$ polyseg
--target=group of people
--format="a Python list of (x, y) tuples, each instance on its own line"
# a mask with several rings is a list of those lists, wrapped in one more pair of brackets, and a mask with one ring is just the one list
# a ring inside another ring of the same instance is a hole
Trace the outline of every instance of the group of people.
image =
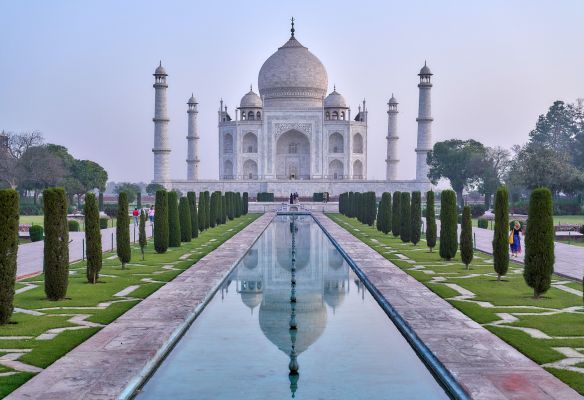
[(291, 193), (289, 199), (290, 204), (294, 204), (298, 203), (299, 196), (297, 192), (293, 193)]
[[(139, 208), (135, 207), (135, 208), (132, 213), (132, 214), (134, 221), (134, 225), (138, 226), (139, 224), (139, 219), (141, 210)], [(153, 205), (150, 208), (145, 211), (147, 213), (148, 219), (152, 225), (154, 222), (155, 209)]]

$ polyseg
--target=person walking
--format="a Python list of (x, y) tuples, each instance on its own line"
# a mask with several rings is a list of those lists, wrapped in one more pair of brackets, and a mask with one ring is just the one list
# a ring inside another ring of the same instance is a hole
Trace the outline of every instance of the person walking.
[(148, 211), (148, 218), (151, 224), (152, 225), (153, 225), (155, 212), (154, 205), (153, 207), (152, 205)]
[(521, 225), (518, 221), (514, 221), (514, 225), (510, 232), (509, 237), (509, 241), (510, 249), (512, 257), (517, 257), (521, 252), (521, 241), (520, 234), (522, 233), (521, 229)]
[(135, 207), (132, 213), (134, 221), (134, 225), (137, 226), (139, 225), (139, 218), (140, 212), (137, 207)]

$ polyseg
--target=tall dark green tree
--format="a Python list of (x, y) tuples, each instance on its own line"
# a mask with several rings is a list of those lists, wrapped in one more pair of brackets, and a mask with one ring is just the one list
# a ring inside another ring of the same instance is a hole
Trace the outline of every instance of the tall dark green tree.
[(205, 191), (205, 208), (206, 206), (205, 215), (205, 219), (206, 217), (205, 224), (205, 229), (209, 229), (210, 227), (210, 210), (211, 206), (210, 197), (210, 193), (209, 191)]
[(243, 209), (243, 205), (242, 201), (241, 194), (240, 192), (236, 192), (236, 210), (235, 214), (236, 218), (238, 218), (242, 215)]
[(154, 226), (154, 243), (155, 251), (160, 254), (166, 252), (169, 246), (169, 236), (168, 213), (168, 191), (161, 189), (156, 191)]
[(401, 207), (400, 220), (401, 223), (400, 228), (400, 239), (405, 243), (410, 242), (411, 238), (411, 211), (410, 196), (411, 196), (409, 192), (401, 192), (401, 199), (400, 203)]
[(180, 222), (181, 242), (190, 242), (192, 233), (191, 220), (190, 210), (189, 203), (187, 197), (181, 197), (179, 203), (179, 216)]
[(458, 248), (457, 227), (457, 212), (456, 193), (452, 190), (445, 190), (441, 192), (440, 229), (440, 247), (439, 249), (440, 257), (446, 260), (450, 260), (455, 257)]
[(209, 219), (210, 223), (210, 227), (212, 228), (216, 226), (217, 218), (218, 211), (217, 192), (213, 192), (212, 194), (211, 192), (210, 203), (210, 215)]
[(206, 219), (205, 214), (207, 207), (206, 209), (205, 202), (205, 197), (204, 192), (200, 192), (199, 194), (198, 213), (198, 227), (200, 231), (206, 230), (205, 229), (205, 223)]
[(198, 222), (198, 217), (196, 201), (196, 192), (187, 192), (187, 196), (189, 203), (191, 219), (191, 238), (197, 238), (199, 233)]
[(392, 212), (392, 233), (394, 237), (400, 236), (401, 220), (401, 192), (397, 191), (393, 193)]
[(69, 269), (69, 241), (67, 217), (67, 197), (63, 188), (48, 188), (43, 191), (45, 239), (44, 242), (44, 258), (43, 269), (45, 276), (45, 293), (48, 299), (54, 301), (64, 299), (67, 293)]
[(180, 218), (178, 208), (178, 196), (177, 192), (172, 191), (168, 193), (168, 215), (169, 237), (169, 247), (180, 247), (181, 243), (181, 235)]
[(509, 267), (509, 247), (508, 238), (509, 230), (508, 193), (505, 187), (498, 187), (495, 198), (495, 220), (494, 233), (492, 243), (494, 269), (497, 274), (497, 280), (500, 281), (502, 276), (506, 275)]
[(373, 226), (375, 222), (377, 215), (377, 211), (378, 207), (377, 200), (375, 192), (371, 191), (368, 195), (368, 204), (368, 224), (369, 226)]
[(435, 200), (433, 191), (428, 191), (426, 195), (426, 241), (430, 251), (435, 247), (437, 239), (437, 228), (435, 214)]
[(463, 209), (460, 239), (460, 243), (461, 261), (465, 264), (467, 269), (469, 269), (469, 266), (472, 261), (474, 254), (473, 246), (472, 229), (472, 222), (471, 215), (470, 206), (465, 206)]
[(243, 199), (243, 215), (247, 215), (248, 214), (249, 204), (248, 206), (249, 201), (249, 197), (248, 192), (245, 192), (244, 191), (242, 201)]
[(222, 202), (222, 213), (221, 218), (222, 224), (225, 224), (227, 221), (227, 205), (226, 194), (222, 194), (221, 198)]
[(233, 220), (235, 218), (234, 207), (234, 199), (233, 192), (228, 192), (226, 193), (227, 211), (227, 216), (229, 220)]
[(391, 194), (388, 192), (383, 192), (382, 196), (377, 217), (378, 225), (378, 230), (384, 233), (384, 234), (388, 234), (391, 230), (392, 209), (391, 206)]
[(354, 192), (349, 192), (348, 197), (347, 213), (347, 217), (352, 218), (354, 218), (355, 214), (354, 213)]
[(19, 238), (18, 239), (19, 225), (19, 200), (18, 193), (12, 189), (4, 189), (0, 191), (0, 326), (9, 322), (14, 309), (13, 305), (15, 290), (15, 283), (17, 271), (17, 258)]
[(411, 199), (411, 242), (415, 245), (420, 241), (421, 235), (421, 211), (421, 193), (418, 191), (413, 191)]
[(120, 192), (118, 196), (118, 205), (116, 227), (116, 241), (117, 255), (122, 265), (122, 269), (125, 269), (126, 264), (131, 260), (130, 232), (129, 227), (130, 222), (128, 206), (127, 192)]
[(87, 249), (86, 254), (86, 275), (88, 282), (93, 284), (97, 283), (102, 265), (102, 242), (99, 219), (100, 219), (97, 201), (95, 195), (90, 192), (85, 195), (84, 213), (85, 227), (85, 237)]
[(555, 254), (554, 253), (554, 242), (553, 209), (551, 192), (546, 188), (540, 188), (532, 191), (529, 204), (528, 213), (528, 222), (526, 230), (525, 242), (524, 275), (525, 282), (534, 290), (534, 298), (538, 298), (550, 288), (551, 283), (551, 279), (554, 269)]
[(142, 256), (142, 260), (144, 260), (145, 252), (145, 247), (147, 246), (146, 223), (147, 218), (146, 214), (144, 210), (140, 210), (139, 231), (139, 244), (141, 251)]

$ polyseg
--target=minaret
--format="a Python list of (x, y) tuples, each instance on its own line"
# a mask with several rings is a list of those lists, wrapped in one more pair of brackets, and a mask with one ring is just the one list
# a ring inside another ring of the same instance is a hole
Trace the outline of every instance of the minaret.
[(197, 107), (197, 102), (193, 94), (187, 102), (188, 108), (187, 112), (188, 116), (188, 125), (187, 146), (187, 180), (191, 181), (198, 180), (199, 159), (198, 154), (198, 140), (199, 142), (197, 119), (198, 112)]
[(431, 79), (432, 74), (429, 68), (425, 63), (419, 73), (420, 81), (419, 86), (419, 111), (417, 120), (418, 124), (416, 156), (417, 154), (416, 175), (416, 181), (429, 181), (427, 175), (429, 171), (427, 163), (427, 153), (432, 150), (432, 143), (431, 126), (433, 119), (431, 116), (431, 90), (432, 86)]
[(397, 125), (398, 103), (392, 93), (392, 96), (388, 103), (388, 133), (386, 138), (387, 142), (386, 172), (386, 180), (391, 181), (396, 180), (397, 176), (397, 169), (399, 161), (397, 154), (398, 135), (397, 130)]
[(152, 150), (154, 154), (154, 182), (164, 184), (168, 183), (170, 180), (169, 159), (171, 150), (169, 145), (168, 128), (169, 119), (167, 109), (167, 90), (168, 86), (166, 81), (167, 73), (160, 63), (153, 74), (155, 78), (155, 82), (153, 86), (155, 89), (155, 114), (153, 119), (154, 123), (154, 146)]

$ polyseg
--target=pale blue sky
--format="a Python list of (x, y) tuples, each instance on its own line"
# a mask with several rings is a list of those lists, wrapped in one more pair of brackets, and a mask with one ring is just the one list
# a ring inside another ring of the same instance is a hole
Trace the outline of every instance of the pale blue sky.
[(383, 178), (385, 169), (386, 104), (393, 91), (400, 102), (399, 126), (400, 178), (414, 178), (418, 72), (426, 58), (434, 74), (433, 98), (434, 140), (471, 137), (488, 144), (508, 147), (525, 141), (537, 118), (556, 99), (572, 102), (584, 96), (583, 1), (400, 1), (196, 1), (0, 1), (0, 129), (16, 131), (36, 129), (43, 132), (47, 141), (66, 145), (74, 156), (96, 160), (108, 170), (111, 180), (150, 181), (152, 177), (153, 105), (152, 74), (160, 59), (169, 74), (169, 129), (173, 148), (171, 165), (173, 178), (186, 177), (186, 101), (193, 91), (199, 102), (199, 125), (201, 140), (201, 177), (217, 179), (217, 108), (222, 96), (232, 112), (251, 82), (255, 89), (260, 65), (289, 38), (289, 17), (296, 17), (296, 38), (322, 60), (329, 74), (329, 91), (335, 83), (354, 111), (365, 96), (369, 109), (369, 178)]

